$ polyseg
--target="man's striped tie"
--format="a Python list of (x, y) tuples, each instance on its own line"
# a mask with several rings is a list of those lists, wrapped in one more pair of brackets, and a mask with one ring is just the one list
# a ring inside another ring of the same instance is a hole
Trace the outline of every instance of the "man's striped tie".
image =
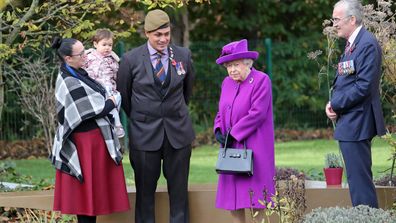
[(351, 43), (347, 40), (344, 51), (344, 55), (345, 54), (349, 53), (347, 52), (350, 51), (350, 46), (351, 48), (350, 44)]
[(156, 54), (157, 58), (156, 59), (156, 63), (155, 70), (154, 70), (157, 77), (161, 82), (161, 84), (163, 84), (165, 80), (166, 76), (165, 70), (161, 61), (162, 53), (158, 52)]

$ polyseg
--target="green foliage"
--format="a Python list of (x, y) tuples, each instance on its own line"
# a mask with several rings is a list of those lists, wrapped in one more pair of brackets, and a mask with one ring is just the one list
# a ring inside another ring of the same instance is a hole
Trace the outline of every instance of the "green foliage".
[(5, 59), (16, 53), (16, 49), (12, 49), (9, 45), (4, 44), (0, 44), (0, 60), (1, 60)]
[[(27, 184), (32, 185), (33, 177), (28, 175), (24, 175), (17, 172), (17, 167), (15, 162), (13, 161), (7, 161), (9, 160), (0, 162), (0, 182), (10, 182), (20, 184)], [(2, 184), (0, 184), (0, 192), (18, 191), (35, 190), (39, 190), (44, 189), (50, 187), (51, 183), (46, 179), (36, 179), (38, 183), (37, 184), (32, 186), (33, 187), (18, 187), (14, 189), (10, 189), (6, 187)]]
[[(6, 161), (4, 162), (0, 162), (0, 182), (4, 182), (6, 181), (16, 183), (22, 183), (26, 184), (26, 183), (31, 181), (31, 177), (29, 176), (23, 176), (17, 173), (15, 167), (16, 169), (16, 165), (15, 162), (11, 161)], [(9, 191), (16, 191), (10, 189), (6, 187), (2, 184), (0, 184), (0, 191), (6, 192)], [(15, 190), (23, 190), (26, 188), (18, 188)]]
[(331, 16), (332, 6), (332, 2), (324, 0), (299, 0), (295, 1), (289, 0), (284, 1), (240, 0), (212, 0), (211, 4), (207, 4), (197, 7), (188, 7), (190, 18), (196, 29), (190, 34), (192, 41), (201, 40), (224, 40), (229, 41), (243, 38), (254, 39), (272, 38), (276, 41), (286, 41), (291, 37), (299, 37), (308, 35), (316, 32), (320, 32), (323, 19)]
[[(143, 4), (148, 5), (148, 9), (152, 9), (157, 7), (164, 8), (169, 6), (170, 7), (180, 8), (181, 7), (190, 2), (190, 0), (140, 0)], [(208, 2), (211, 0), (193, 0), (197, 3), (202, 3), (208, 1)]]
[[(32, 52), (40, 52), (44, 49), (48, 49), (51, 40), (53, 36), (58, 35), (65, 37), (73, 37), (82, 41), (86, 40), (93, 35), (95, 29), (104, 26), (118, 28), (114, 32), (116, 37), (124, 38), (128, 38), (135, 29), (136, 21), (126, 21), (125, 17), (132, 19), (134, 11), (131, 12), (122, 7), (133, 4), (124, 0), (63, 0), (57, 1), (53, 0), (47, 1), (32, 0), (32, 1), (13, 1), (8, 1), (9, 5), (1, 8), (0, 14), (0, 18), (2, 22), (0, 32), (0, 62), (6, 62), (6, 66), (10, 66), (19, 65), (21, 61), (15, 60), (14, 54), (24, 54), (26, 49)], [(21, 70), (16, 70), (17, 75), (22, 81), (25, 90), (35, 91), (41, 83), (33, 81), (26, 81), (25, 75), (29, 78), (29, 72), (25, 73)], [(0, 65), (0, 116), (1, 118), (4, 98), (3, 94), (7, 86), (3, 84), (3, 76), (2, 72), (3, 68)], [(161, 3), (171, 4), (179, 1), (177, 0), (159, 0), (154, 3)], [(51, 131), (51, 124), (45, 123), (49, 127), (49, 131), (44, 127), (44, 135), (47, 137)], [(28, 106), (28, 111), (36, 109), (40, 110), (39, 106)], [(33, 116), (42, 123), (42, 119), (38, 118), (33, 111)], [(51, 94), (40, 94), (51, 97)], [(30, 94), (32, 97), (38, 94)], [(196, 1), (201, 3), (205, 1)], [(48, 140), (49, 145), (52, 142)], [(24, 100), (27, 101), (35, 101), (33, 100)], [(117, 16), (114, 12), (118, 12)]]
[[(323, 180), (323, 176), (318, 175), (313, 172), (323, 173), (323, 156), (330, 151), (337, 152), (339, 148), (335, 140), (311, 140), (307, 141), (277, 142), (275, 145), (275, 162), (278, 167), (293, 167), (305, 173), (309, 172), (309, 177), (313, 180)], [(218, 178), (214, 168), (217, 157), (219, 145), (218, 144), (210, 146), (208, 145), (193, 149), (191, 160), (189, 182), (193, 184), (196, 183), (216, 183)], [(16, 172), (23, 176), (32, 176), (32, 184), (38, 185), (41, 179), (47, 179), (42, 182), (43, 186), (54, 183), (54, 179), (55, 171), (50, 162), (46, 158), (40, 159), (33, 159), (13, 160), (16, 164)], [(373, 161), (373, 177), (378, 178), (381, 176), (380, 171), (391, 165), (387, 159), (389, 155), (389, 149), (386, 143), (382, 139), (376, 138), (373, 141), (372, 151)], [(133, 172), (129, 164), (128, 154), (126, 154), (123, 160), (125, 174), (128, 186), (134, 185), (133, 176)], [(162, 176), (159, 181), (159, 185), (167, 185), (165, 180)], [(31, 184), (28, 181), (24, 182)]]
[(26, 208), (0, 207), (0, 214), (1, 212), (0, 221), (3, 222), (7, 222), (30, 223), (55, 223), (53, 222), (60, 223), (77, 223), (77, 219), (75, 215), (64, 215), (57, 211), (53, 211), (41, 210)]
[(9, 161), (4, 161), (6, 162), (1, 162), (0, 165), (0, 173), (2, 174), (7, 172), (11, 170), (12, 171), (14, 170), (16, 165), (15, 162)]
[(40, 210), (26, 208), (22, 210), (24, 211), (17, 210), (17, 214), (18, 222), (25, 223), (30, 223), (34, 222), (39, 223), (50, 223), (54, 222), (61, 223), (74, 223), (78, 222), (76, 216), (72, 215), (62, 215), (58, 212), (54, 211)]
[(341, 222), (346, 223), (357, 223), (355, 222), (364, 223), (387, 223), (396, 222), (396, 218), (395, 213), (381, 209), (372, 208), (363, 205), (359, 205), (359, 206), (351, 208), (342, 208), (338, 207), (324, 208), (318, 208), (313, 210), (312, 212), (305, 216), (303, 223), (315, 223), (319, 222), (324, 223), (337, 223)]
[(327, 89), (318, 87), (325, 82), (317, 77), (317, 65), (306, 57), (306, 53), (324, 44), (318, 37), (321, 34), (311, 34), (306, 37), (292, 38), (287, 42), (274, 42), (272, 55), (273, 61), (273, 73), (272, 77), (274, 112), (275, 122), (277, 128), (318, 128), (329, 127), (323, 109), (327, 99)]
[(325, 156), (325, 168), (338, 168), (343, 167), (343, 163), (342, 158), (340, 154), (332, 153), (327, 153)]
[(298, 107), (306, 107), (314, 111), (319, 108), (322, 110), (326, 99), (321, 99), (321, 96), (328, 92), (323, 89), (319, 89), (319, 79), (317, 78), (316, 65), (307, 59), (306, 53), (312, 49), (324, 43), (318, 41), (314, 41), (318, 35), (314, 36), (310, 36), (305, 38), (294, 38), (287, 42), (274, 43), (273, 52), (274, 72), (273, 78), (274, 93), (276, 96), (275, 106), (279, 108), (285, 107), (290, 103)]
[[(113, 10), (118, 10), (125, 1), (121, 0), (106, 1), (104, 0), (77, 0), (43, 1), (34, 0), (17, 4), (16, 1), (10, 1), (10, 5), (0, 12), (0, 17), (3, 22), (1, 32), (1, 42), (6, 44), (10, 48), (6, 49), (3, 47), (0, 48), (0, 58), (7, 58), (13, 54), (26, 47), (37, 48), (44, 45), (48, 47), (50, 39), (54, 35), (60, 35), (64, 37), (74, 37), (84, 39), (88, 38), (91, 32), (97, 24), (93, 21), (102, 17), (107, 13)], [(126, 32), (121, 35), (128, 35)]]
[(194, 124), (199, 125), (201, 129), (206, 129), (212, 127), (214, 118), (218, 108), (218, 102), (220, 94), (222, 80), (227, 76), (227, 72), (222, 66), (218, 65), (214, 62), (220, 53), (221, 51), (221, 47), (226, 43), (222, 42), (199, 42), (197, 41), (192, 44), (190, 48), (193, 54), (194, 64), (194, 68), (196, 72), (196, 76), (194, 86), (194, 93), (190, 105), (190, 111)]
[(389, 185), (396, 185), (392, 183), (392, 180), (394, 176), (395, 167), (396, 157), (396, 139), (395, 135), (389, 132), (387, 132), (386, 135), (382, 136), (381, 138), (385, 140), (389, 145), (390, 146), (391, 154), (388, 160), (392, 160), (392, 164), (390, 168)]
[(5, 98), (7, 99), (4, 105), (1, 122), (1, 138), (6, 139), (10, 141), (21, 139), (30, 139), (37, 136), (41, 135), (42, 131), (41, 126), (38, 121), (34, 120), (34, 118), (28, 114), (22, 109), (20, 104), (19, 97), (14, 90), (10, 83), (5, 86)]

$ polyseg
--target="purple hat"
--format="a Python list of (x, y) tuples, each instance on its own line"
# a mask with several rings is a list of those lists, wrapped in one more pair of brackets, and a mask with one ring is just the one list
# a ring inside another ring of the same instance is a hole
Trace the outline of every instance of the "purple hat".
[(248, 51), (248, 43), (246, 39), (243, 39), (239, 41), (232, 42), (224, 46), (223, 45), (222, 51), (220, 56), (216, 61), (217, 64), (222, 64), (226, 62), (232, 61), (240, 59), (251, 59), (256, 60), (258, 57), (259, 53), (255, 51)]

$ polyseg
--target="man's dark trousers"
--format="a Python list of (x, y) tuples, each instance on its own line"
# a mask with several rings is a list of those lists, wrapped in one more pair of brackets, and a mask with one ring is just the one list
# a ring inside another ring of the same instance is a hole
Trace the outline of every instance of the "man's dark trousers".
[(367, 139), (368, 140), (356, 141), (339, 141), (339, 145), (341, 149), (345, 163), (348, 182), (352, 204), (353, 206), (362, 205), (367, 205), (371, 207), (378, 208), (378, 202), (376, 194), (375, 187), (373, 183), (371, 167), (372, 163), (371, 154), (371, 140)]
[[(184, 223), (188, 222), (188, 195), (187, 191), (188, 183), (189, 167), (191, 152), (191, 145), (180, 149), (174, 149), (169, 142), (166, 135), (165, 135), (163, 143), (159, 151), (150, 151), (130, 150), (130, 159), (132, 167), (134, 171), (136, 188), (137, 188), (136, 201), (135, 222), (142, 223), (155, 223), (155, 206), (154, 204), (157, 182), (160, 176), (161, 164), (161, 158), (163, 161), (162, 165), (164, 175), (167, 181), (167, 185), (170, 202), (170, 223)], [(180, 193), (184, 191), (187, 193)]]

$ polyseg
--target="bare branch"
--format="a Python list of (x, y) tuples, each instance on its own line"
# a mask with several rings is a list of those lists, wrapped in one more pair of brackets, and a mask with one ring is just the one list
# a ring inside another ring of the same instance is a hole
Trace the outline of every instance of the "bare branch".
[(16, 68), (9, 64), (6, 64), (5, 75), (10, 78), (13, 89), (17, 94), (23, 110), (34, 117), (41, 125), (47, 145), (48, 152), (50, 152), (53, 140), (53, 136), (55, 132), (56, 115), (55, 108), (55, 103), (53, 98), (54, 92), (54, 79), (57, 68), (55, 65), (49, 66), (45, 58), (41, 57), (37, 59), (25, 58), (17, 57), (16, 59), (19, 65)]
[(34, 24), (42, 23), (46, 23), (48, 20), (53, 19), (53, 15), (54, 16), (60, 11), (68, 7), (68, 5), (66, 5), (60, 6), (63, 4), (58, 4), (60, 3), (53, 5), (53, 7), (49, 8), (46, 16), (41, 17), (40, 19), (30, 21)]
[(26, 36), (35, 37), (35, 36), (46, 35), (50, 34), (50, 35), (54, 34), (58, 34), (59, 32), (60, 31), (55, 31), (45, 30), (47, 31), (31, 32), (28, 31), (24, 32), (25, 37)]
[(8, 45), (11, 45), (16, 38), (23, 24), (34, 15), (34, 11), (37, 6), (38, 6), (39, 0), (33, 0), (29, 9), (24, 16), (20, 19), (18, 23), (14, 25), (14, 29), (13, 30), (8, 37), (6, 41), (7, 46)]

